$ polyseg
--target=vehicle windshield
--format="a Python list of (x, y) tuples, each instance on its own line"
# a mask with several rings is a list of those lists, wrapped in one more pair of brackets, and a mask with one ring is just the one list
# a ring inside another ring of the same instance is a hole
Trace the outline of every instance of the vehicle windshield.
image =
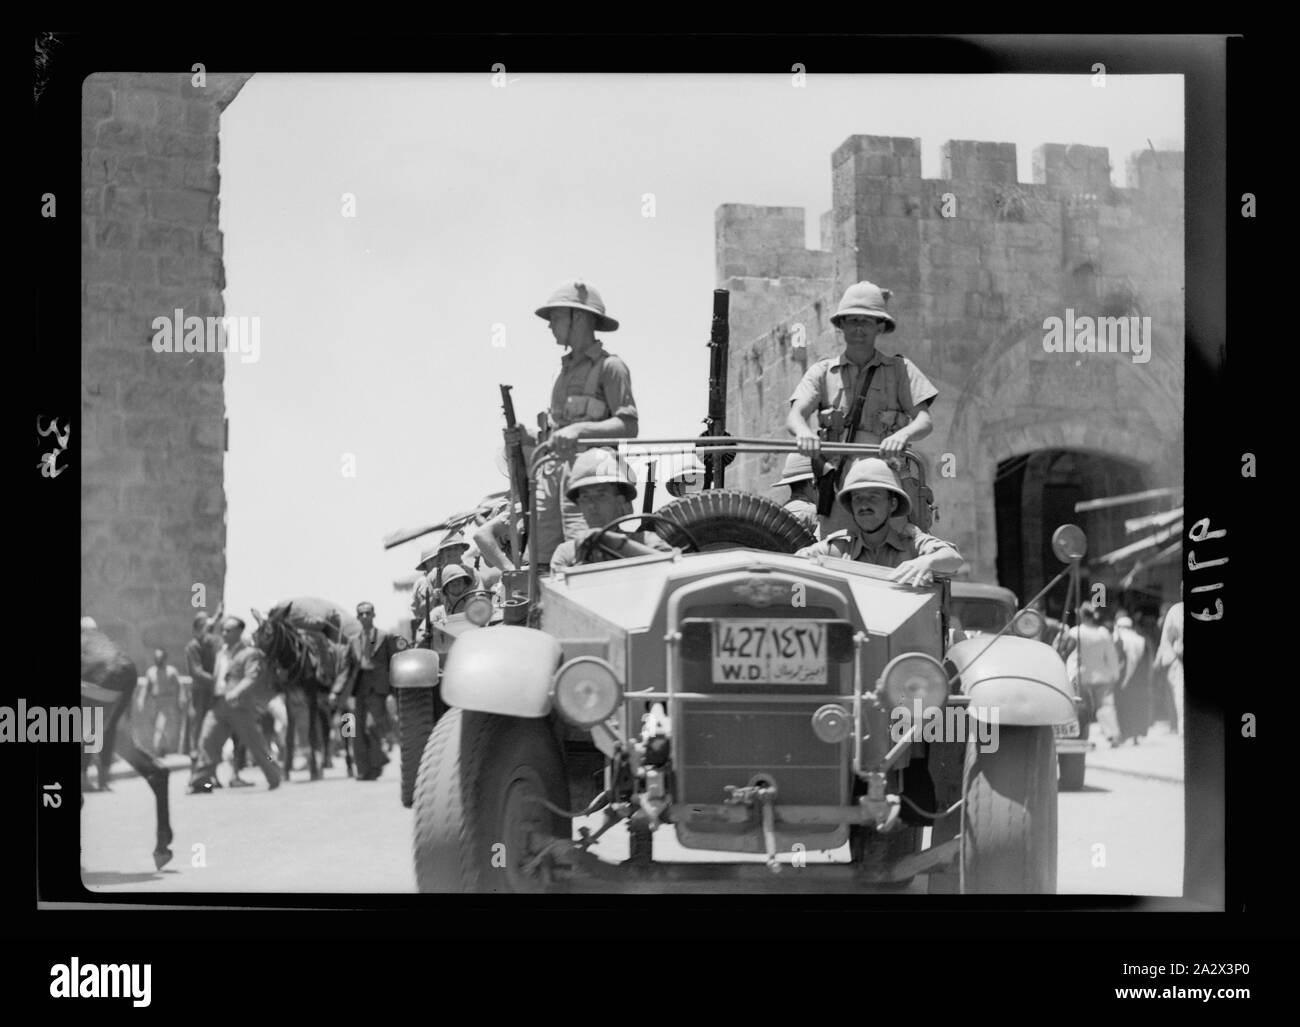
[(954, 597), (951, 602), (952, 614), (957, 617), (966, 632), (976, 631), (991, 634), (1000, 631), (1015, 611), (994, 600), (972, 599), (968, 598), (960, 599)]

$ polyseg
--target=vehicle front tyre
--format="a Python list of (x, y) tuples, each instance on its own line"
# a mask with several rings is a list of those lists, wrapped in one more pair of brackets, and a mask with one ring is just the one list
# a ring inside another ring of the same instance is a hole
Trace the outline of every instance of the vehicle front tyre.
[(409, 808), (413, 805), (415, 786), (423, 753), (435, 724), (435, 705), (434, 688), (396, 688), (397, 698), (400, 744), (401, 800), (404, 807)]
[(543, 892), (550, 886), (545, 865), (531, 871), (527, 866), (552, 840), (571, 837), (570, 822), (533, 800), (541, 796), (560, 809), (568, 808), (568, 790), (562, 757), (546, 723), (452, 708), (438, 720), (424, 752), (414, 795), (414, 855), (417, 886), (420, 892)]
[(1086, 753), (1066, 753), (1058, 755), (1059, 772), (1058, 791), (1078, 791), (1083, 790), (1086, 770)]
[(1051, 726), (1004, 726), (1000, 728), (997, 751), (983, 752), (975, 738), (968, 739), (965, 766), (965, 792), (962, 814), (961, 864), (964, 893), (1055, 894), (1057, 877), (1057, 781), (1053, 732)]

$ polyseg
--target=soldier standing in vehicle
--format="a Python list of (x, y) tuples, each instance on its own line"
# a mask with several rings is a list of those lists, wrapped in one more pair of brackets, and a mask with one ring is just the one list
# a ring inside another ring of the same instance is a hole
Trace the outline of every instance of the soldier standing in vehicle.
[[(581, 280), (565, 281), (535, 313), (548, 322), (556, 343), (569, 350), (561, 359), (561, 370), (553, 386), (545, 441), (555, 459), (544, 461), (538, 470), (535, 503), (537, 559), (543, 570), (562, 540), (576, 538), (585, 526), (579, 508), (568, 498), (570, 472), (577, 454), (578, 439), (634, 437), (638, 434), (638, 416), (627, 366), (620, 357), (607, 352), (594, 333), (615, 331), (619, 322), (608, 316), (599, 293)], [(511, 431), (520, 433), (520, 442), (527, 436), (522, 427), (516, 425)]]
[[(860, 391), (864, 394), (858, 423), (846, 441), (879, 445), (881, 457), (898, 458), (907, 446), (927, 437), (934, 427), (929, 409), (939, 391), (910, 359), (904, 356), (881, 354), (876, 348), (877, 336), (895, 331), (896, 323), (885, 307), (892, 292), (865, 280), (848, 287), (831, 321), (844, 338), (845, 350), (837, 357), (824, 358), (808, 368), (791, 396), (786, 426), (796, 439), (801, 455), (818, 457), (821, 440), (812, 422), (814, 418), (825, 419), (828, 424), (848, 423)], [(910, 502), (917, 503), (917, 484), (908, 478)], [(842, 514), (832, 516), (835, 527), (847, 527)], [(842, 461), (846, 471), (851, 458)]]
[(853, 529), (833, 533), (822, 541), (797, 551), (796, 555), (806, 557), (831, 556), (895, 568), (890, 580), (919, 587), (931, 585), (935, 573), (951, 575), (961, 568), (964, 559), (952, 544), (920, 530), (909, 522), (901, 529), (891, 526), (890, 519), (896, 517), (905, 518), (911, 509), (911, 500), (892, 468), (883, 459), (867, 458), (857, 462), (848, 472), (836, 500), (853, 522)]
[(822, 536), (822, 526), (817, 513), (817, 492), (811, 459), (801, 454), (790, 454), (786, 459), (781, 479), (775, 482), (773, 487), (789, 486), (790, 497), (783, 507), (812, 532), (816, 539)]
[(630, 466), (609, 448), (592, 448), (583, 453), (574, 463), (566, 496), (582, 513), (587, 529), (580, 538), (567, 540), (557, 547), (551, 559), (551, 571), (558, 571), (574, 565), (616, 559), (601, 549), (616, 551), (623, 558), (671, 551), (671, 547), (655, 534), (648, 531), (623, 532), (609, 531), (600, 536), (598, 548), (595, 544), (598, 530), (618, 517), (634, 515), (633, 504), (637, 494), (636, 477)]

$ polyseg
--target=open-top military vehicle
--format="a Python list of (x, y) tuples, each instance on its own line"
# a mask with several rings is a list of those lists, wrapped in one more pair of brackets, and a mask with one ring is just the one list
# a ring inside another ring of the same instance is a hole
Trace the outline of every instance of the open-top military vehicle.
[[(710, 488), (662, 507), (649, 521), (674, 552), (584, 564), (549, 576), (528, 573), (500, 610), (447, 618), (453, 642), (442, 653), (412, 648), (393, 657), (394, 686), (425, 691), (438, 684), (449, 711), (438, 720), (423, 751), (414, 797), (415, 869), (421, 891), (653, 890), (845, 890), (897, 886), (924, 872), (933, 891), (1052, 893), (1057, 879), (1055, 726), (1075, 722), (1073, 696), (1058, 653), (1037, 640), (1002, 631), (948, 645), (949, 582), (914, 588), (891, 581), (889, 569), (830, 557), (806, 559), (792, 553), (812, 541), (805, 528), (769, 499), (735, 490)], [(728, 439), (606, 440), (591, 443), (707, 453), (793, 453), (792, 440)], [(680, 846), (734, 859), (735, 854), (761, 854), (767, 862), (665, 862), (654, 859), (654, 840), (669, 831)], [(1077, 575), (1083, 532), (1066, 525), (1053, 537), (1057, 553)], [(627, 832), (630, 859), (603, 860), (599, 840), (616, 825)], [(848, 862), (781, 861), (782, 853), (844, 852)], [(874, 456), (879, 447), (842, 443), (823, 446), (828, 454)], [(904, 454), (926, 497), (924, 460)], [(574, 821), (598, 814), (602, 825), (574, 833)], [(910, 514), (926, 529), (931, 511), (924, 501)], [(529, 483), (548, 453), (541, 447), (526, 470)]]

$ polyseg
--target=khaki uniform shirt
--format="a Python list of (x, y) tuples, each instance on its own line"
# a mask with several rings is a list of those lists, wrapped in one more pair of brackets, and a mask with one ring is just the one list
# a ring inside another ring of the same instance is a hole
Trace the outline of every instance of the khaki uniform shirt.
[(561, 359), (561, 370), (553, 386), (549, 415), (552, 428), (581, 422), (598, 421), (617, 416), (635, 421), (638, 416), (630, 382), (630, 371), (621, 358), (608, 353), (599, 341), (580, 356), (570, 350)]
[(839, 410), (847, 420), (859, 379), (873, 365), (879, 365), (868, 390), (859, 428), (850, 442), (877, 444), (912, 421), (923, 404), (937, 396), (938, 390), (909, 358), (898, 355), (884, 355), (877, 350), (870, 361), (859, 370), (842, 355), (823, 359), (809, 367), (790, 398), (791, 404), (800, 404), (810, 399), (815, 401), (814, 412), (828, 409)]
[(882, 541), (877, 546), (868, 546), (857, 532), (838, 531), (820, 542), (797, 551), (795, 555), (804, 557), (831, 556), (893, 568), (909, 560), (945, 549), (959, 555), (951, 543), (922, 531), (910, 522), (900, 529), (890, 526)]

